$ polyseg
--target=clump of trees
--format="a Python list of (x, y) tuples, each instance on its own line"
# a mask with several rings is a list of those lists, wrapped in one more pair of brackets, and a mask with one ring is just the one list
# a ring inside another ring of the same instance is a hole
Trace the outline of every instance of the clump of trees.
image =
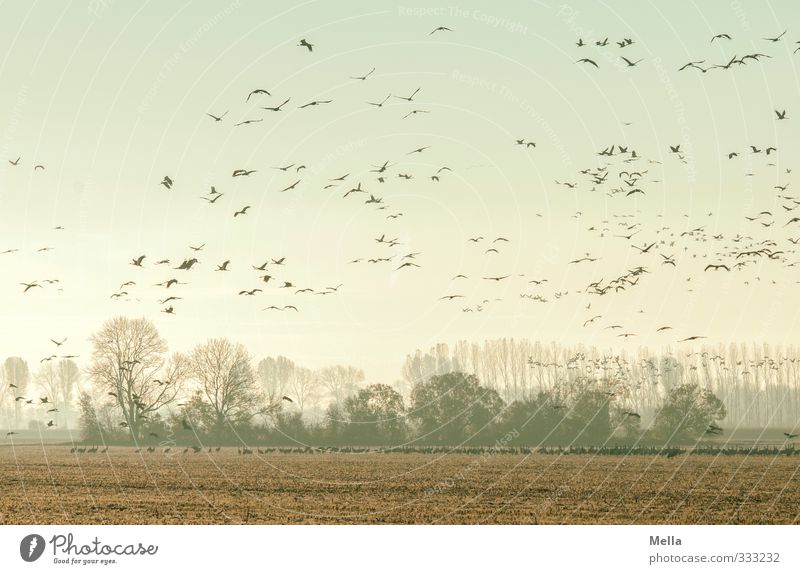
[[(499, 389), (460, 367), (465, 364), (481, 364), (488, 375), (505, 372), (513, 379), (518, 368), (498, 362), (493, 371), (489, 362), (479, 360), (478, 347), (462, 347), (452, 356), (443, 345), (426, 355), (417, 354), (406, 363), (405, 372), (409, 385), (404, 397), (395, 385), (365, 384), (364, 372), (352, 366), (333, 366), (313, 371), (284, 357), (266, 357), (257, 363), (242, 345), (223, 338), (210, 339), (185, 354), (172, 352), (150, 320), (117, 317), (107, 321), (91, 339), (93, 350), (84, 383), (77, 365), (70, 360), (43, 364), (31, 378), (26, 362), (17, 356), (6, 360), (2, 369), (0, 400), (9, 395), (29, 396), (33, 386), (50, 399), (44, 407), (66, 417), (71, 411), (77, 414), (83, 440), (92, 443), (124, 442), (145, 445), (190, 444), (302, 445), (493, 445), (501, 436), (505, 446), (657, 444), (690, 444), (713, 434), (728, 414), (725, 404), (710, 388), (674, 377), (646, 417), (640, 414), (633, 388), (643, 385), (624, 378), (631, 365), (619, 359), (595, 358), (581, 354), (542, 361), (529, 356), (526, 367), (532, 372), (563, 368), (568, 375), (525, 388), (529, 390)], [(6, 417), (18, 419), (23, 401), (15, 401)], [(658, 367), (672, 373), (680, 366), (663, 359)], [(512, 344), (505, 351), (519, 352)]]
[(718, 422), (724, 419), (727, 413), (726, 409), (723, 403), (711, 390), (702, 388), (695, 384), (684, 384), (670, 390), (664, 405), (656, 415), (652, 431), (653, 435), (665, 439), (669, 442), (685, 442), (713, 431)]
[(615, 404), (625, 401), (627, 409), (639, 413), (649, 422), (663, 404), (671, 388), (686, 384), (694, 384), (711, 391), (726, 402), (726, 418), (720, 422), (723, 426), (756, 428), (773, 427), (794, 427), (800, 407), (800, 352), (796, 347), (755, 344), (702, 345), (690, 351), (683, 348), (658, 352), (645, 348), (630, 352), (613, 353), (599, 348), (581, 345), (568, 346), (525, 339), (501, 338), (481, 342), (459, 341), (452, 345), (442, 344), (407, 355), (403, 368), (403, 378), (413, 384), (444, 373), (460, 371), (477, 376), (483, 386), (496, 390), (507, 404), (532, 398), (540, 391), (557, 392), (559, 387), (589, 383), (596, 389), (616, 393)]
[(441, 375), (435, 375), (414, 385), (411, 394), (411, 407), (409, 419), (416, 424), (418, 441), (430, 444), (455, 444), (484, 442), (492, 436), (493, 426), (502, 412), (505, 404), (496, 391), (482, 387), (476, 377), (459, 372), (451, 372)]
[(380, 444), (398, 444), (406, 440), (408, 430), (405, 417), (406, 413), (403, 397), (392, 387), (384, 384), (372, 384), (347, 397), (340, 408), (339, 403), (333, 403), (329, 409), (326, 421), (326, 429), (330, 438), (334, 438), (338, 443), (359, 445)]

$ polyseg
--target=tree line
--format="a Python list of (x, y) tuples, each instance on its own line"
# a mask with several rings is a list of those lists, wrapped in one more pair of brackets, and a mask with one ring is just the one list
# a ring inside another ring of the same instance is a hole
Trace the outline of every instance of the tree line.
[[(352, 445), (492, 445), (501, 436), (513, 436), (511, 444), (542, 445), (692, 442), (714, 433), (727, 414), (725, 405), (711, 390), (691, 381), (677, 381), (665, 392), (646, 429), (623, 384), (613, 377), (598, 379), (586, 376), (567, 377), (509, 396), (479, 377), (439, 348), (436, 364), (420, 353), (406, 363), (407, 393), (387, 384), (365, 384), (364, 372), (352, 366), (336, 366), (312, 371), (284, 357), (267, 357), (256, 364), (244, 346), (224, 338), (210, 339), (187, 353), (169, 352), (167, 343), (149, 320), (118, 317), (109, 320), (91, 337), (92, 357), (84, 372), (88, 383), (77, 392), (79, 375), (76, 364), (64, 361), (42, 368), (35, 378), (40, 389), (47, 389), (53, 403), (63, 404), (77, 400), (77, 415), (83, 441), (91, 443), (175, 444)], [(27, 378), (25, 361), (10, 359), (4, 364), (4, 396)], [(532, 355), (525, 364), (531, 372), (540, 367)]]
[(725, 402), (727, 415), (720, 423), (724, 426), (751, 428), (777, 427), (794, 428), (800, 411), (800, 353), (796, 347), (758, 344), (705, 345), (699, 348), (678, 348), (659, 353), (645, 347), (629, 352), (613, 352), (581, 345), (567, 346), (524, 339), (503, 338), (481, 342), (458, 341), (455, 345), (439, 344), (425, 351), (419, 350), (406, 356), (403, 368), (403, 378), (411, 383), (454, 370), (476, 375), (484, 385), (497, 391), (504, 401), (527, 400), (542, 390), (557, 394), (567, 387), (585, 384), (616, 392), (616, 400), (650, 421), (674, 387), (690, 384), (709, 389)]

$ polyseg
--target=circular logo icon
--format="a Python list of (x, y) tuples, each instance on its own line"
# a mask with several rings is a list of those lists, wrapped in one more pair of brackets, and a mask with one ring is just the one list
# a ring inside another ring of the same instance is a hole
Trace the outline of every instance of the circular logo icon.
[(45, 549), (45, 541), (43, 537), (37, 534), (30, 534), (23, 538), (20, 544), (20, 554), (23, 560), (27, 562), (33, 562), (40, 558)]

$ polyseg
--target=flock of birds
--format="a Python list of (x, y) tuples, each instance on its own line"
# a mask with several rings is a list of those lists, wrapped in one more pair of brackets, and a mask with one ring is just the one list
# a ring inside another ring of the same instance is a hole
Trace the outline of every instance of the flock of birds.
[[(575, 194), (603, 194), (620, 206), (609, 218), (576, 211), (573, 216), (595, 239), (615, 242), (634, 256), (637, 263), (616, 272), (606, 266), (604, 276), (571, 288), (555, 287), (558, 277), (531, 276), (511, 270), (496, 274), (457, 273), (450, 278), (450, 289), (431, 298), (449, 304), (458, 304), (463, 313), (483, 313), (503, 297), (472, 298), (475, 283), (518, 287), (520, 301), (542, 304), (572, 296), (608, 297), (618, 293), (642, 289), (658, 275), (677, 272), (679, 267), (695, 269), (682, 278), (688, 292), (694, 292), (698, 273), (739, 273), (744, 284), (760, 282), (771, 266), (783, 268), (800, 266), (796, 250), (800, 235), (781, 238), (772, 228), (794, 231), (800, 224), (800, 197), (791, 192), (791, 168), (777, 169), (779, 151), (776, 141), (754, 142), (724, 153), (731, 163), (746, 154), (752, 169), (770, 169), (785, 180), (773, 188), (773, 196), (746, 217), (748, 231), (733, 234), (711, 231), (710, 212), (697, 222), (687, 213), (685, 226), (646, 224), (636, 201), (650, 194), (652, 184), (660, 184), (664, 163), (685, 164), (689, 161), (680, 143), (669, 146), (665, 162), (640, 152), (632, 142), (609, 142), (574, 173), (565, 173), (554, 185)], [(439, 183), (460, 167), (436, 162), (434, 144), (424, 143), (399, 155), (374, 164), (343, 167), (320, 182), (307, 176), (311, 162), (298, 160), (280, 166), (240, 165), (195, 199), (225, 218), (241, 221), (258, 209), (250, 202), (243, 201), (227, 211), (222, 200), (231, 181), (257, 179), (266, 171), (283, 179), (273, 192), (298, 194), (312, 189), (339, 194), (341, 199), (373, 210), (375, 233), (366, 240), (375, 251), (347, 259), (347, 265), (385, 266), (392, 272), (412, 273), (424, 264), (424, 253), (406, 248), (393, 224), (411, 215), (393, 206), (392, 198), (380, 190), (389, 181)], [(183, 247), (170, 254), (135, 253), (119, 267), (127, 271), (109, 297), (113, 300), (140, 300), (139, 288), (160, 287), (164, 294), (154, 301), (162, 314), (176, 315), (181, 301), (190, 296), (185, 288), (203, 273), (224, 277), (232, 271), (243, 269), (250, 275), (246, 284), (230, 285), (230, 295), (257, 300), (260, 311), (300, 313), (305, 298), (335, 295), (346, 287), (338, 280), (311, 285), (294, 279), (292, 261), (284, 253), (270, 254), (257, 261), (234, 260), (205, 261), (206, 242)], [(334, 103), (334, 99), (312, 99), (256, 86), (240, 96), (245, 104), (257, 103), (260, 113), (233, 121), (228, 110), (206, 112), (207, 119), (217, 128), (247, 129), (275, 114), (294, 112), (311, 113)], [(347, 76), (349, 81), (366, 86), (362, 105), (381, 110), (391, 102), (403, 103), (399, 118), (410, 122), (436, 112), (434, 107), (422, 100), (426, 87), (417, 83), (399, 86), (397, 93), (367, 94), (378, 67)], [(707, 73), (774, 59), (767, 48), (788, 40), (786, 32), (763, 39), (765, 51), (732, 56), (728, 61), (704, 66), (709, 58), (690, 61), (678, 69)], [(576, 41), (578, 51), (609, 47), (619, 50), (619, 61), (627, 68), (639, 67), (645, 59), (635, 56), (637, 41), (626, 36), (618, 40)], [(590, 302), (580, 326), (608, 330), (624, 341), (639, 336), (642, 332), (593, 310)], [(468, 248), (481, 258), (497, 257), (515, 238), (486, 233), (467, 238)], [(62, 289), (58, 277), (20, 280), (20, 294), (29, 297), (46, 288)], [(659, 325), (654, 332), (673, 337), (665, 342), (687, 343), (707, 338), (703, 333), (685, 332), (672, 336), (675, 325)], [(169, 173), (153, 186), (165, 195), (192, 193)], [(604, 259), (591, 249), (562, 261), (565, 266), (587, 266)], [(305, 37), (294, 47), (305, 57), (315, 57), (322, 48)], [(509, 148), (537, 151), (536, 138), (522, 137), (508, 142)], [(774, 108), (774, 122), (790, 122), (790, 110)], [(710, 44), (735, 41), (731, 34), (722, 33), (712, 36)], [(423, 169), (410, 162), (423, 155), (435, 169)], [(599, 69), (598, 58), (589, 55), (576, 61)], [(456, 34), (451, 27), (438, 26), (427, 35)], [(21, 156), (7, 161), (16, 169), (23, 165)], [(287, 294), (297, 298), (286, 304), (282, 296)], [(13, 254), (19, 249), (7, 248), (0, 255)], [(34, 171), (44, 171), (43, 164), (34, 164)], [(53, 250), (53, 246), (42, 246), (37, 252)], [(269, 299), (280, 293), (282, 302)]]
[[(491, 455), (522, 455), (529, 456), (535, 454), (555, 456), (577, 455), (610, 456), (660, 456), (671, 458), (682, 455), (735, 456), (799, 456), (800, 452), (794, 445), (724, 446), (704, 444), (693, 447), (657, 446), (554, 446), (550, 447), (512, 446), (422, 446), (372, 447), (345, 446), (263, 447), (236, 447), (236, 454), (243, 456), (285, 454), (401, 454), (411, 455), (418, 454), (452, 455), (457, 454), (476, 456)], [(181, 448), (172, 446), (160, 447), (150, 446), (133, 448), (134, 454), (152, 454), (158, 451), (165, 455), (184, 454), (207, 454), (220, 453), (224, 447), (205, 447), (193, 445)], [(110, 447), (91, 446), (70, 447), (69, 454), (107, 454)], [(234, 447), (226, 447), (223, 453), (231, 452)]]
[[(741, 56), (733, 55), (728, 61), (715, 64), (710, 64), (703, 68), (708, 59), (691, 61), (679, 67), (677, 71), (683, 71), (689, 69), (696, 69), (703, 73), (715, 70), (730, 70), (734, 65), (741, 66), (747, 65), (749, 61), (758, 62), (763, 58), (773, 58), (769, 54), (756, 52)], [(709, 44), (734, 41), (734, 37), (726, 32), (713, 35)], [(611, 46), (615, 45), (620, 51), (635, 44), (634, 40), (630, 38), (624, 38), (620, 40), (612, 41)], [(643, 58), (632, 60), (623, 55), (618, 55), (625, 67), (635, 67), (645, 59)], [(783, 40), (789, 30), (786, 30), (774, 37), (762, 37), (762, 41), (774, 44)], [(576, 63), (587, 64), (599, 69), (598, 58), (583, 57), (577, 60)], [(594, 41), (594, 47), (603, 48), (609, 46), (609, 37)], [(579, 48), (592, 47), (591, 43), (585, 42), (583, 38), (579, 38), (575, 45)], [(800, 51), (800, 40), (796, 40), (797, 47), (793, 51), (793, 55)]]

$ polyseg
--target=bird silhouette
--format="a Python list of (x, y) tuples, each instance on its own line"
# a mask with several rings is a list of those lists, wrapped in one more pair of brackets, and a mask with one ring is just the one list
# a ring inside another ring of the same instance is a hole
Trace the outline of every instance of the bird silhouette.
[(406, 97), (402, 96), (394, 96), (395, 98), (411, 102), (416, 95), (421, 89), (422, 88), (417, 88), (412, 92), (410, 96)]
[[(235, 122), (234, 127), (238, 127), (240, 126), (247, 125), (255, 123), (259, 123), (263, 121), (263, 119), (248, 119), (236, 123)], [(241, 174), (244, 175), (250, 175), (248, 174)]]
[(427, 110), (415, 109), (406, 114), (402, 119), (405, 119), (411, 116), (421, 113), (429, 113), (431, 112)]
[(280, 105), (273, 107), (262, 107), (261, 109), (269, 111), (272, 111), (277, 112), (281, 111), (282, 107), (289, 102), (291, 98), (287, 98), (287, 99), (280, 104)]
[(762, 39), (775, 43), (773, 42), (778, 42), (787, 32), (787, 30), (783, 30), (785, 31), (776, 37), (772, 38), (764, 38)]
[(301, 109), (312, 106), (316, 106), (330, 103), (333, 101), (331, 100), (314, 100), (298, 107), (298, 109)]
[(248, 95), (245, 102), (249, 102), (250, 98), (255, 95), (264, 95), (271, 96), (270, 92), (264, 89), (253, 89)]
[[(195, 258), (191, 258), (183, 261), (179, 266), (174, 268), (178, 270), (189, 270), (199, 261)], [(167, 282), (167, 287), (169, 287), (171, 281), (178, 282), (175, 280), (170, 280), (170, 282)]]
[(303, 180), (298, 180), (296, 181), (290, 185), (280, 190), (280, 192), (284, 192), (295, 189), (295, 187)]
[(388, 94), (382, 101), (378, 102), (365, 102), (368, 104), (377, 107), (383, 107), (383, 106), (387, 100), (391, 97), (391, 94)]
[(620, 57), (624, 60), (628, 67), (633, 67), (635, 66), (642, 61), (643, 61), (643, 59), (635, 60), (637, 61), (632, 61), (624, 57)]
[(362, 76), (350, 77), (350, 79), (365, 81), (371, 74), (375, 72), (375, 68), (373, 67), (368, 73)]
[(221, 115), (219, 116), (210, 113), (206, 113), (209, 117), (213, 118), (215, 122), (219, 122), (228, 114), (228, 110)]

